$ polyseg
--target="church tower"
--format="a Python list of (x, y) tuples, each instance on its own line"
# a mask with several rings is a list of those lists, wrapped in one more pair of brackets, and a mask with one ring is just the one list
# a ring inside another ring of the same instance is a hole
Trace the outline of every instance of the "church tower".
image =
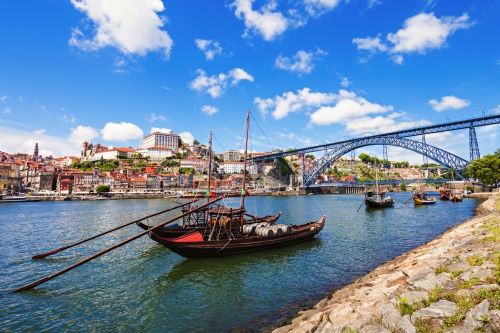
[(38, 157), (39, 156), (39, 152), (38, 143), (35, 144), (34, 154), (34, 158)]

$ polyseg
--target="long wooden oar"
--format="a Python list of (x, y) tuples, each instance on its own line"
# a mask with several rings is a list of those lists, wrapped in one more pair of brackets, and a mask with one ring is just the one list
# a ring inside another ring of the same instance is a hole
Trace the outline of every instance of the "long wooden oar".
[(154, 216), (159, 215), (164, 213), (187, 205), (193, 202), (187, 202), (189, 203), (182, 204), (160, 212), (146, 216), (146, 217), (133, 221), (121, 226), (112, 229), (91, 237), (70, 245), (59, 248), (42, 254), (38, 254), (32, 257), (32, 259), (40, 259), (54, 254), (65, 250), (86, 242), (99, 237), (106, 234), (122, 228), (135, 223)]
[(404, 204), (405, 205), (412, 199), (414, 198), (416, 194), (414, 194), (410, 197), (411, 198), (407, 200)]
[(366, 201), (366, 198), (362, 203), (357, 210), (358, 213), (359, 210), (363, 205)]
[(208, 206), (211, 204), (224, 198), (223, 196), (212, 201), (197, 207), (187, 212), (173, 218), (167, 221), (163, 222), (156, 226), (152, 227), (145, 231), (144, 231), (137, 235), (129, 238), (104, 250), (97, 253), (85, 259), (66, 268), (48, 276), (29, 284), (14, 290), (13, 292), (15, 293), (27, 290), (35, 287), (77, 267), (102, 255), (126, 244), (146, 234), (155, 229), (163, 226), (169, 223)]

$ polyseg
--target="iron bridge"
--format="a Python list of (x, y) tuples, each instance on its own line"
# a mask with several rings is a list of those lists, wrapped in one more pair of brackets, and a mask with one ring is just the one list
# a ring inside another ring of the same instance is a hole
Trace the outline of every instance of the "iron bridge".
[[(307, 153), (319, 151), (326, 151), (325, 155), (320, 159), (314, 162), (312, 166), (303, 173), (302, 182), (303, 187), (308, 187), (315, 183), (316, 179), (324, 172), (339, 158), (349, 152), (361, 147), (373, 145), (384, 145), (384, 155), (386, 155), (387, 145), (401, 147), (416, 152), (427, 158), (431, 159), (442, 165), (455, 170), (461, 179), (462, 170), (467, 167), (470, 161), (480, 158), (479, 148), (475, 131), (476, 127), (500, 124), (500, 115), (490, 115), (481, 117), (432, 125), (368, 136), (319, 145), (280, 152), (248, 159), (251, 162), (258, 163), (275, 160), (286, 156), (297, 155), (302, 155), (302, 170), (304, 170), (304, 157)], [(449, 131), (460, 130), (462, 129), (469, 129), (469, 161), (432, 145), (428, 145), (425, 141), (425, 135), (435, 133)], [(421, 135), (423, 141), (421, 142), (404, 138)]]

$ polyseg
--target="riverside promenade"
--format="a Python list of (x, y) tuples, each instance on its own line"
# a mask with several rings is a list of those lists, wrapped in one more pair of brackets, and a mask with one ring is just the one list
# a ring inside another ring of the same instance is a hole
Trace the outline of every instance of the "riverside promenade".
[(272, 333), (355, 333), (417, 333), (450, 332), (457, 333), (480, 332), (500, 332), (500, 194), (495, 194), (476, 208), (476, 216), (448, 230), (433, 240), (384, 264), (353, 283), (335, 292), (315, 305), (312, 309), (299, 312), (297, 317), (288, 325), (275, 329)]

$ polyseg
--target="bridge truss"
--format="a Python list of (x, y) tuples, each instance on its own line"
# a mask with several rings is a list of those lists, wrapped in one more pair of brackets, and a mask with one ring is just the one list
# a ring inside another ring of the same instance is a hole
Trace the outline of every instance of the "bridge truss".
[[(468, 165), (467, 161), (455, 155), (433, 146), (426, 144), (425, 139), (426, 134), (465, 129), (469, 129), (470, 162), (480, 157), (479, 148), (475, 131), (475, 127), (500, 124), (500, 114), (481, 117), (420, 127), (358, 138), (320, 145), (285, 151), (249, 159), (252, 162), (257, 163), (293, 155), (302, 155), (302, 161), (305, 154), (318, 151), (326, 151), (327, 153), (319, 161), (315, 162), (309, 170), (303, 174), (303, 186), (307, 187), (314, 183), (315, 179), (330, 166), (336, 160), (345, 154), (357, 148), (372, 145), (391, 145), (405, 148), (421, 154), (426, 158), (429, 158), (435, 161), (455, 170), (460, 175), (462, 170)], [(403, 139), (403, 137), (422, 136), (422, 142), (418, 142), (413, 140)]]

